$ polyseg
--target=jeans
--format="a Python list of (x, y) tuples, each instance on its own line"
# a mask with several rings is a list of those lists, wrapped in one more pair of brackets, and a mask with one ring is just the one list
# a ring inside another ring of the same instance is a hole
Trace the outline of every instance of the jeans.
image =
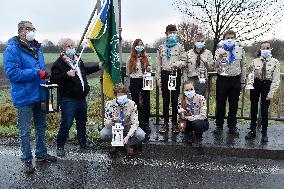
[(61, 113), (61, 121), (59, 131), (57, 137), (57, 147), (64, 147), (65, 144), (69, 136), (69, 131), (73, 124), (73, 123), (74, 117), (76, 121), (77, 137), (78, 141), (80, 145), (84, 145), (86, 142), (86, 133), (87, 113), (87, 104), (86, 99), (80, 100), (73, 99), (64, 97), (61, 97), (60, 101)]
[(194, 131), (197, 138), (202, 138), (203, 132), (207, 131), (209, 128), (209, 123), (207, 119), (203, 120), (188, 121), (188, 119), (186, 122), (186, 126), (185, 130), (190, 132)]
[[(128, 143), (129, 146), (135, 145), (142, 141), (145, 137), (145, 132), (139, 127), (138, 127), (135, 132), (133, 136), (129, 138)], [(112, 127), (104, 127), (100, 132), (101, 139), (107, 141), (107, 142), (111, 142), (112, 140)], [(124, 136), (126, 136), (129, 130), (129, 127), (125, 127), (123, 133)]]
[(41, 111), (40, 106), (37, 102), (36, 104), (27, 105), (22, 107), (17, 108), (18, 127), (19, 131), (19, 139), (21, 151), (21, 160), (24, 162), (31, 161), (33, 158), (31, 150), (30, 137), (31, 131), (31, 127), (30, 127), (32, 115), (33, 115), (34, 120), (35, 134), (35, 148), (36, 146), (35, 155), (36, 158), (40, 158), (45, 155), (47, 154), (47, 149), (45, 143), (46, 121), (46, 114)]

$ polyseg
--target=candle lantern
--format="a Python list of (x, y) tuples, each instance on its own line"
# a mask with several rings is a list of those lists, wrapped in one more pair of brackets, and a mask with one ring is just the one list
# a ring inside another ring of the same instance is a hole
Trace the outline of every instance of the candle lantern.
[(227, 58), (223, 58), (220, 62), (219, 65), (220, 71), (220, 75), (225, 76), (229, 75), (228, 74), (227, 72), (228, 66), (228, 62)]
[(246, 81), (246, 85), (245, 89), (250, 90), (254, 89), (253, 83), (254, 84), (255, 71), (254, 70), (250, 73), (249, 73)]
[(154, 79), (151, 72), (145, 72), (143, 76), (143, 90), (153, 90)]
[(115, 123), (113, 127), (112, 125), (112, 140), (111, 145), (114, 146), (124, 146), (123, 141), (123, 133), (124, 127), (122, 123), (121, 122), (119, 123)]
[(171, 90), (176, 90), (176, 85), (177, 73), (176, 71), (174, 76), (173, 72), (170, 76), (169, 74), (168, 85), (168, 89)]
[(51, 84), (49, 81), (44, 84), (40, 84), (40, 107), (43, 112), (48, 113), (52, 113), (57, 112), (59, 111), (58, 94), (58, 85), (56, 84)]
[(200, 83), (206, 83), (207, 77), (207, 69), (204, 67), (199, 67), (197, 71), (198, 71), (199, 84)]

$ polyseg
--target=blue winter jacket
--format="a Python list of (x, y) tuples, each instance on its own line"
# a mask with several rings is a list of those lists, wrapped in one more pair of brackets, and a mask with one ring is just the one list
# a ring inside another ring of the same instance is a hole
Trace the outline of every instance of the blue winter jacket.
[[(4, 61), (4, 69), (6, 74), (10, 81), (10, 90), (12, 98), (13, 104), (16, 108), (40, 102), (40, 94), (40, 84), (46, 82), (40, 78), (39, 71), (40, 69), (46, 71), (46, 68), (42, 52), (39, 47), (36, 43), (31, 43), (33, 44), (29, 48), (24, 46), (20, 43), (19, 37), (12, 37), (9, 41), (3, 57)], [(37, 59), (29, 49), (33, 48), (36, 55), (37, 53)]]

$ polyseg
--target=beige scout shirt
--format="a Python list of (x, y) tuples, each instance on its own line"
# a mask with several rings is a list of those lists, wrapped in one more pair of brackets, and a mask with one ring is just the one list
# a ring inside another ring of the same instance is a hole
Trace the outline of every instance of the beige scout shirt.
[[(235, 62), (228, 64), (228, 68), (227, 70), (228, 76), (234, 76), (241, 75), (241, 83), (244, 84), (246, 79), (246, 73), (245, 56), (245, 52), (243, 48), (239, 46), (236, 46), (236, 47), (233, 51), (234, 54), (236, 59)], [(215, 57), (215, 65), (217, 69), (218, 73), (220, 73), (219, 67), (219, 63), (221, 60), (220, 56), (218, 56), (224, 52), (228, 53), (227, 54), (227, 58), (228, 56), (229, 58), (230, 52), (223, 50), (225, 49), (220, 48), (216, 50)]]
[[(189, 50), (186, 54), (186, 65), (183, 69), (183, 80), (186, 81), (191, 77), (198, 76), (198, 72), (196, 66), (196, 62), (198, 55), (194, 52), (193, 48), (192, 50)], [(200, 66), (209, 69), (206, 71), (213, 71), (214, 69), (214, 65), (213, 56), (210, 50), (205, 49), (205, 50), (200, 56), (201, 61), (200, 62)]]
[(171, 48), (171, 55), (170, 59), (167, 59), (167, 51), (168, 47), (164, 44), (160, 45), (160, 46), (157, 51), (157, 56), (156, 75), (158, 82), (161, 82), (161, 70), (171, 71), (174, 69), (170, 66), (174, 63), (178, 65), (176, 66), (179, 68), (181, 68), (185, 66), (185, 51), (183, 45), (179, 43), (176, 43), (178, 44)]
[(130, 127), (129, 131), (127, 135), (127, 136), (132, 137), (134, 134), (139, 125), (138, 117), (137, 106), (134, 101), (130, 100), (123, 106), (119, 106), (116, 101), (116, 99), (112, 99), (114, 100), (107, 101), (105, 107), (105, 112), (104, 123), (105, 127), (111, 127), (113, 126), (113, 122), (112, 120), (113, 114), (114, 114), (119, 117), (121, 109), (122, 108), (123, 108), (124, 116), (124, 127)]
[[(190, 111), (188, 108), (188, 114), (185, 114), (185, 118), (188, 119), (190, 116), (194, 122), (194, 120), (205, 120), (207, 117), (207, 109), (206, 100), (204, 96), (197, 94), (196, 94), (192, 101), (189, 101), (187, 97), (186, 99), (187, 107), (193, 102), (194, 104), (195, 102), (194, 115), (190, 115)], [(182, 107), (181, 104), (182, 103), (180, 99), (178, 106), (178, 111), (179, 113)]]
[[(130, 56), (129, 58), (126, 65), (126, 74), (131, 78), (143, 78), (144, 73), (143, 72), (142, 68), (141, 64), (142, 66), (141, 58), (139, 58), (137, 59), (136, 68), (136, 72), (134, 72), (130, 73), (129, 66)], [(148, 56), (149, 64), (150, 70), (151, 68), (151, 58), (152, 57)]]
[(268, 97), (273, 98), (274, 93), (275, 93), (278, 88), (280, 84), (280, 64), (278, 60), (274, 58), (271, 57), (267, 59), (267, 61), (261, 58), (257, 58), (253, 60), (249, 67), (254, 67), (255, 69), (255, 78), (261, 79), (262, 81), (262, 73), (263, 67), (265, 64), (266, 68), (266, 71), (265, 78), (263, 79), (272, 81), (268, 95)]

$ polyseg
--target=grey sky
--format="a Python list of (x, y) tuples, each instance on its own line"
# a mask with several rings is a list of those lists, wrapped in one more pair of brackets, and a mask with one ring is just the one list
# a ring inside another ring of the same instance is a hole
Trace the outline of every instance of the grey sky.
[[(76, 40), (80, 39), (82, 33), (86, 25), (95, 4), (96, 0), (16, 0), (0, 0), (0, 22), (1, 26), (0, 31), (0, 41), (6, 41), (11, 37), (17, 34), (17, 23), (22, 20), (30, 20), (38, 30), (37, 35), (37, 40), (49, 39), (54, 42), (56, 42), (61, 38), (66, 37), (70, 37)], [(167, 24), (172, 23), (177, 23), (181, 17), (180, 13), (172, 6), (172, 0), (122, 0), (122, 22), (123, 32), (122, 34), (124, 39), (129, 39), (142, 38), (146, 43), (151, 43), (156, 39), (163, 36)], [(284, 38), (279, 31), (275, 37)]]

